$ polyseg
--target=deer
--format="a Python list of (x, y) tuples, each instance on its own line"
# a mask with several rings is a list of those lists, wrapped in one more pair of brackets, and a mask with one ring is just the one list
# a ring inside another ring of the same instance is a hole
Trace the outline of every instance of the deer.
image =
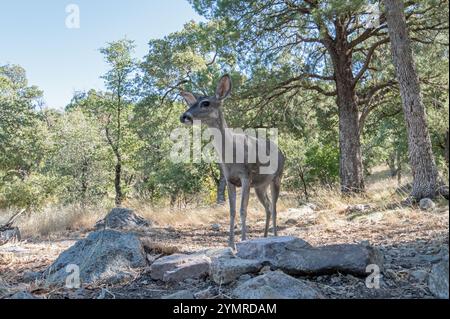
[[(229, 97), (232, 90), (232, 81), (229, 75), (225, 74), (220, 79), (217, 85), (215, 95), (209, 96), (196, 95), (190, 92), (181, 91), (180, 94), (190, 108), (179, 117), (182, 124), (193, 125), (195, 121), (205, 124), (209, 130), (215, 130), (219, 132), (220, 138), (214, 139), (213, 144), (215, 151), (218, 156), (219, 164), (224, 174), (227, 184), (230, 215), (228, 246), (236, 250), (235, 239), (236, 188), (241, 187), (240, 218), (241, 222), (241, 240), (245, 241), (247, 237), (247, 210), (251, 188), (254, 188), (257, 197), (264, 207), (266, 214), (264, 237), (268, 237), (270, 221), (272, 217), (273, 235), (277, 237), (277, 211), (276, 207), (280, 192), (281, 182), (285, 160), (284, 155), (272, 141), (243, 133), (237, 133), (228, 128), (224, 117), (223, 106), (225, 99)], [(254, 150), (270, 150), (270, 164), (258, 151), (255, 155)], [(230, 160), (230, 152), (223, 146), (227, 145), (231, 147), (233, 155)], [(239, 152), (243, 153), (244, 161), (237, 159)], [(253, 160), (249, 160), (250, 156), (250, 149), (254, 153)], [(268, 192), (270, 186), (271, 199), (269, 199)], [(272, 166), (270, 170), (263, 170), (268, 166)]]

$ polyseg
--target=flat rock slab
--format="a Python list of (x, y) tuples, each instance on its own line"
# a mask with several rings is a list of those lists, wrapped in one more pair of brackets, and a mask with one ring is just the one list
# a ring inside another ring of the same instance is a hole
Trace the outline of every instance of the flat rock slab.
[(428, 286), (433, 295), (438, 298), (443, 299), (449, 299), (449, 261), (447, 256), (444, 260), (437, 264), (433, 265), (431, 272), (428, 278)]
[(49, 284), (65, 284), (66, 279), (69, 275), (76, 276), (76, 266), (79, 270), (79, 278), (82, 283), (88, 283), (101, 282), (112, 283), (131, 277), (130, 269), (144, 267), (147, 265), (144, 250), (137, 236), (132, 234), (119, 232), (114, 230), (104, 230), (90, 233), (87, 238), (80, 240), (67, 250), (63, 252), (51, 266), (45, 270), (44, 277)]
[(323, 298), (322, 294), (312, 286), (309, 282), (292, 277), (279, 271), (273, 271), (275, 272), (270, 272), (251, 279), (240, 284), (233, 290), (232, 294), (234, 298), (243, 299), (318, 299)]
[(130, 209), (124, 208), (113, 208), (106, 216), (105, 218), (97, 222), (94, 227), (98, 230), (107, 228), (108, 229), (122, 229), (127, 228), (146, 227), (151, 226), (151, 222), (148, 221), (134, 213), (134, 211)]
[(150, 275), (152, 279), (165, 281), (166, 282), (171, 282), (182, 281), (189, 278), (192, 279), (197, 279), (208, 275), (210, 267), (211, 259), (203, 253), (198, 253), (196, 254), (175, 254), (157, 259), (150, 267)]
[(280, 254), (283, 254), (292, 249), (309, 248), (313, 248), (310, 244), (303, 240), (302, 239), (290, 236), (284, 236), (282, 237), (272, 237), (262, 238), (240, 242), (236, 244), (237, 251), (236, 255), (241, 258), (248, 259), (254, 259), (262, 261), (269, 261), (274, 259), (274, 257)]
[(383, 259), (381, 252), (377, 249), (367, 245), (357, 244), (350, 244), (330, 245), (317, 247), (313, 247), (304, 241), (294, 237), (275, 237), (242, 242), (237, 244), (237, 256), (242, 258), (255, 259), (270, 265), (272, 268), (282, 270), (287, 273), (298, 275), (319, 275), (340, 272), (363, 276), (367, 276), (366, 268), (368, 265), (375, 264), (382, 269)]
[(262, 263), (257, 260), (248, 259), (244, 259), (237, 257), (223, 257), (221, 258), (212, 258), (210, 269), (210, 276), (215, 283), (220, 284), (227, 284), (235, 281), (242, 275), (250, 273), (257, 273), (262, 267)]

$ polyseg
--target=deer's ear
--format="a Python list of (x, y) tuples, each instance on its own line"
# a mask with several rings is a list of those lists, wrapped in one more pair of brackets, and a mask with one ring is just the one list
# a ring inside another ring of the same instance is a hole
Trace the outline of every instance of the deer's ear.
[(192, 93), (183, 91), (179, 93), (184, 99), (189, 106), (190, 106), (194, 105), (197, 101), (197, 99)]
[(227, 74), (223, 76), (222, 77), (219, 81), (216, 91), (216, 98), (219, 100), (223, 100), (228, 97), (231, 92), (232, 88), (232, 86), (231, 77)]

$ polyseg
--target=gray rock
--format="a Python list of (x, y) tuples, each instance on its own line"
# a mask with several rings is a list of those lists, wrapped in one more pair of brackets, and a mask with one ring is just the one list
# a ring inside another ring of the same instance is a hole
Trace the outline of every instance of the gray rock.
[(220, 224), (214, 223), (216, 224), (212, 224), (211, 227), (212, 230), (217, 232), (221, 230), (221, 228)]
[(433, 265), (428, 281), (428, 286), (433, 295), (438, 298), (443, 299), (449, 299), (449, 264), (448, 257), (438, 264)]
[(192, 292), (188, 290), (183, 290), (172, 294), (161, 297), (161, 299), (194, 299), (194, 296)]
[(297, 208), (289, 208), (285, 214), (286, 217), (290, 219), (299, 219), (303, 217), (305, 217), (314, 213), (314, 209), (311, 207), (307, 205)]
[(22, 275), (22, 280), (27, 283), (32, 282), (38, 280), (42, 278), (42, 274), (41, 272), (27, 271)]
[(212, 258), (210, 269), (210, 275), (214, 282), (218, 284), (227, 284), (234, 281), (238, 279), (241, 275), (251, 273), (256, 273), (262, 268), (262, 264), (259, 260), (244, 259), (237, 257), (223, 257), (221, 258)]
[(259, 238), (259, 239), (243, 241), (236, 244), (237, 252), (237, 256), (241, 258), (248, 259), (256, 259), (264, 262), (273, 260), (277, 255), (282, 254), (292, 249), (306, 248), (308, 247), (313, 247), (305, 241), (301, 239), (295, 237), (289, 236), (283, 237), (275, 237)]
[(207, 288), (194, 294), (194, 298), (197, 299), (211, 299), (215, 297), (218, 293), (217, 289), (211, 286)]
[(350, 205), (346, 208), (346, 212), (349, 213), (360, 213), (369, 211), (371, 208), (372, 207), (368, 204), (358, 204), (354, 205)]
[(157, 259), (150, 267), (150, 275), (153, 279), (168, 282), (182, 281), (186, 279), (195, 279), (203, 277), (209, 274), (211, 259), (204, 254), (200, 253), (199, 253), (189, 255), (185, 254), (175, 254)]
[(248, 274), (243, 274), (245, 275), (241, 275), (238, 279), (238, 281), (243, 282), (251, 279), (252, 277), (252, 276)]
[(314, 288), (306, 281), (294, 278), (279, 271), (269, 272), (239, 284), (232, 292), (233, 297), (240, 299), (314, 299), (323, 298), (322, 294)]
[(230, 247), (225, 247), (227, 248), (213, 248), (199, 251), (198, 253), (200, 254), (204, 254), (208, 257), (213, 258), (228, 258), (233, 257), (236, 255)]
[(274, 269), (280, 269), (289, 274), (312, 275), (326, 274), (339, 272), (365, 276), (367, 275), (366, 268), (369, 264), (377, 264), (382, 271), (383, 265), (383, 257), (380, 251), (376, 248), (364, 245), (352, 244), (331, 245), (318, 247), (313, 247), (304, 241), (294, 237), (273, 237), (269, 238), (241, 242), (237, 244), (237, 256), (242, 258), (259, 260), (263, 263), (267, 263)]
[(3, 245), (9, 242), (18, 242), (21, 240), (21, 236), (20, 231), (18, 227), (11, 227), (13, 228), (3, 229), (5, 230), (0, 230), (0, 245)]
[(435, 204), (431, 199), (427, 198), (424, 198), (420, 200), (419, 205), (420, 209), (425, 211), (432, 210), (434, 209), (436, 205)]
[(67, 268), (69, 272), (65, 272), (68, 265), (79, 267), (79, 276), (81, 283), (89, 283), (100, 282), (111, 283), (120, 281), (131, 276), (130, 269), (134, 268), (145, 267), (147, 264), (144, 250), (137, 236), (112, 230), (104, 230), (91, 233), (87, 238), (80, 240), (67, 250), (63, 252), (51, 266), (45, 270), (44, 277), (49, 284), (65, 284), (67, 278), (70, 274), (74, 275), (73, 269)]
[(287, 225), (295, 225), (299, 222), (298, 220), (293, 218), (290, 218), (286, 220), (285, 223)]
[(22, 291), (20, 292), (18, 292), (8, 298), (9, 299), (41, 299), (28, 292)]
[(106, 216), (105, 218), (97, 222), (94, 227), (97, 230), (106, 228), (111, 229), (122, 229), (127, 228), (146, 227), (151, 226), (151, 222), (150, 222), (139, 216), (135, 214), (133, 210), (124, 208), (113, 208)]
[(414, 280), (418, 282), (423, 282), (427, 279), (428, 275), (428, 272), (424, 270), (415, 270), (411, 272), (410, 273), (410, 277)]

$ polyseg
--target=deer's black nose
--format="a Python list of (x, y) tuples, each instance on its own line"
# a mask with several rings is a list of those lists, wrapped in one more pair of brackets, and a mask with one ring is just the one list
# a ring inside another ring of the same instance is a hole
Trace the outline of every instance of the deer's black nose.
[(191, 114), (189, 113), (183, 113), (185, 114), (181, 115), (180, 120), (183, 123), (185, 123), (189, 121), (189, 122), (193, 122), (193, 119)]

